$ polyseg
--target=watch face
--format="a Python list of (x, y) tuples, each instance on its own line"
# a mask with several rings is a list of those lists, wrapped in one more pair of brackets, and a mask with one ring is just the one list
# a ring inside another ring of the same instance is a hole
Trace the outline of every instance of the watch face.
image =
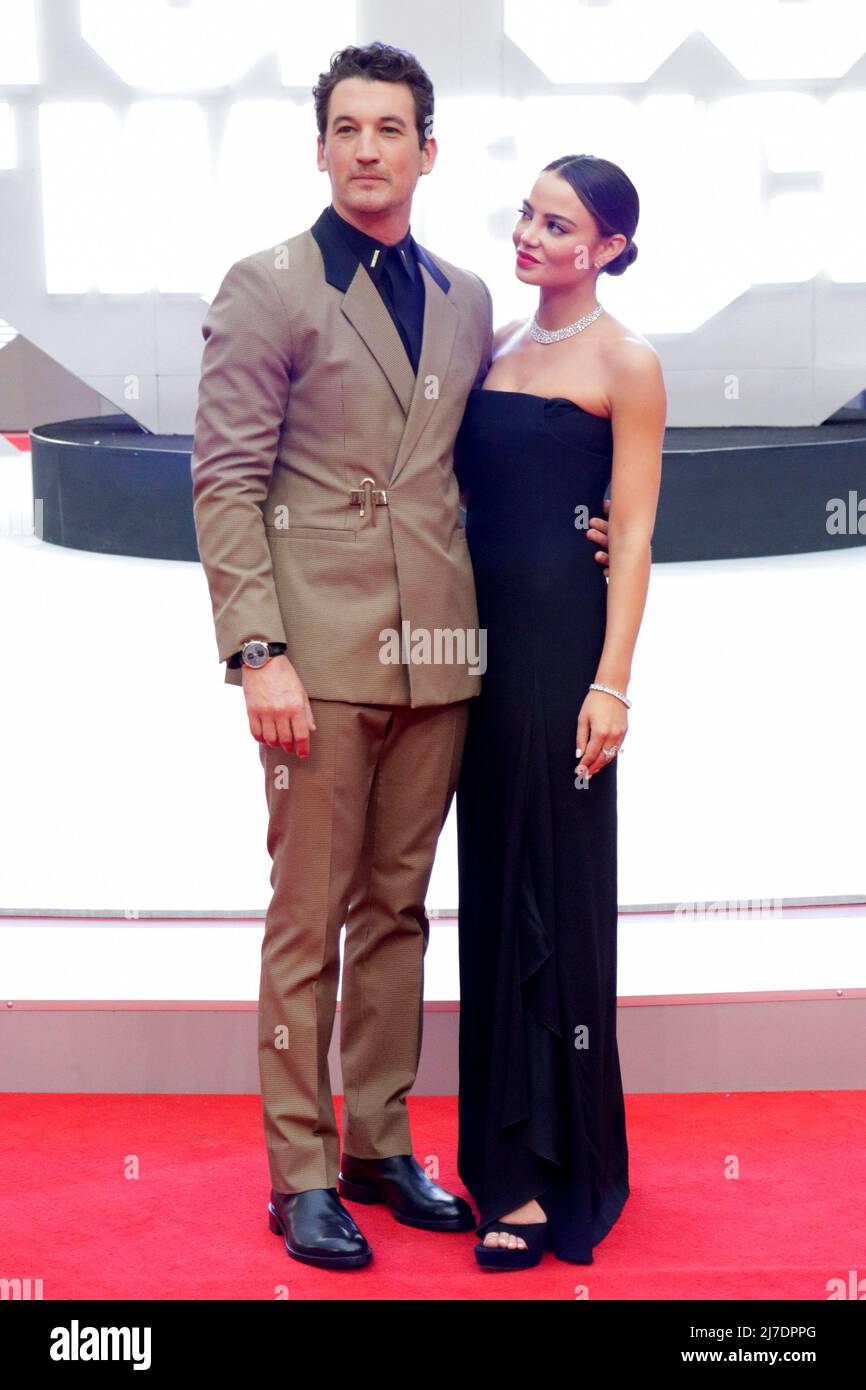
[(266, 642), (254, 640), (244, 644), (242, 661), (249, 667), (258, 668), (264, 665), (269, 660), (269, 652)]

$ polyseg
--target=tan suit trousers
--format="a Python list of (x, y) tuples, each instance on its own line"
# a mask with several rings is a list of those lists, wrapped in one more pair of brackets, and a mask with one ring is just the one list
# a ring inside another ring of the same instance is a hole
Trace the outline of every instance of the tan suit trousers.
[(406, 1097), (414, 1083), (420, 1055), (423, 1017), (423, 966), (429, 931), (424, 905), (438, 838), (456, 789), (468, 718), (468, 700), (433, 706), (372, 705), (310, 699), (315, 721), (307, 760), (260, 743), (267, 801), (272, 894), (262, 948), (258, 1045), (264, 1125), (272, 1187), (281, 1193), (335, 1187), (341, 1153), (328, 1062), (338, 989), (340, 932), (346, 924), (341, 1007), (341, 1059), (344, 1091), (343, 1152), (359, 1158), (382, 1158), (412, 1151)]

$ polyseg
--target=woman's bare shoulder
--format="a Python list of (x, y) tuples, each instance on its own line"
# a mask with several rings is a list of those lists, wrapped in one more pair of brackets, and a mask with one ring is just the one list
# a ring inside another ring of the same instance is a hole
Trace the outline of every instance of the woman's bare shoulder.
[(656, 413), (663, 419), (666, 409), (666, 394), (661, 360), (653, 344), (640, 334), (621, 325), (622, 331), (611, 336), (604, 346), (604, 373), (612, 415), (622, 405), (639, 407), (644, 410), (648, 419)]
[(495, 353), (500, 349), (513, 337), (517, 335), (518, 331), (527, 324), (528, 319), (524, 318), (522, 319), (518, 318), (513, 320), (506, 324), (501, 326), (495, 330), (493, 338), (493, 348)]
[(658, 354), (650, 341), (635, 330), (608, 315), (607, 331), (600, 343), (606, 354), (622, 362), (645, 362), (649, 365), (650, 360), (654, 358), (658, 361)]

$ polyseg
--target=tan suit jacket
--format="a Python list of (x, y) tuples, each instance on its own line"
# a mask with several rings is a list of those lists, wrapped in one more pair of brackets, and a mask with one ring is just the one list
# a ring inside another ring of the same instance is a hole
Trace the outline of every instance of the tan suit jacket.
[[(438, 705), (470, 697), (480, 690), (475, 589), (452, 461), (453, 447), (469, 390), (485, 376), (492, 354), (492, 304), (483, 281), (418, 247), (425, 301), (422, 349), (417, 379), (392, 319), (367, 271), (328, 226), (324, 212), (312, 228), (280, 245), (243, 257), (229, 268), (203, 324), (203, 352), (191, 469), (196, 532), (211, 596), (219, 660), (224, 661), (253, 636), (287, 643), (287, 654), (311, 697), (360, 703)], [(369, 477), (388, 504), (363, 507), (349, 499)], [(403, 661), (386, 660), (388, 630), (401, 636)], [(242, 670), (226, 667), (225, 682), (242, 685)], [(461, 643), (446, 634), (472, 631), (477, 641)], [(415, 634), (429, 632), (428, 658)]]

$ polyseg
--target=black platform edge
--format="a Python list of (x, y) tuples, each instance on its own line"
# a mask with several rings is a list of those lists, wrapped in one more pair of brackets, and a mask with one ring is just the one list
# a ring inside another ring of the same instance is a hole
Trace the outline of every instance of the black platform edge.
[[(812, 428), (669, 428), (665, 435), (662, 482), (652, 548), (654, 562), (764, 557), (845, 549), (866, 543), (866, 515), (858, 516), (858, 499), (866, 494), (866, 419), (843, 419)], [(49, 423), (30, 430), (33, 497), (42, 501), (42, 540), (86, 551), (160, 559), (199, 561), (193, 517), (190, 466), (193, 436), (152, 434), (123, 414)], [(832, 513), (842, 514), (844, 528), (837, 535), (832, 526)]]
[(190, 465), (193, 437), (188, 435), (161, 435), (145, 430), (128, 416), (120, 414), (46, 423), (30, 430), (33, 497), (42, 501), (41, 540), (62, 546), (93, 552), (148, 558), (199, 561), (193, 516)]

